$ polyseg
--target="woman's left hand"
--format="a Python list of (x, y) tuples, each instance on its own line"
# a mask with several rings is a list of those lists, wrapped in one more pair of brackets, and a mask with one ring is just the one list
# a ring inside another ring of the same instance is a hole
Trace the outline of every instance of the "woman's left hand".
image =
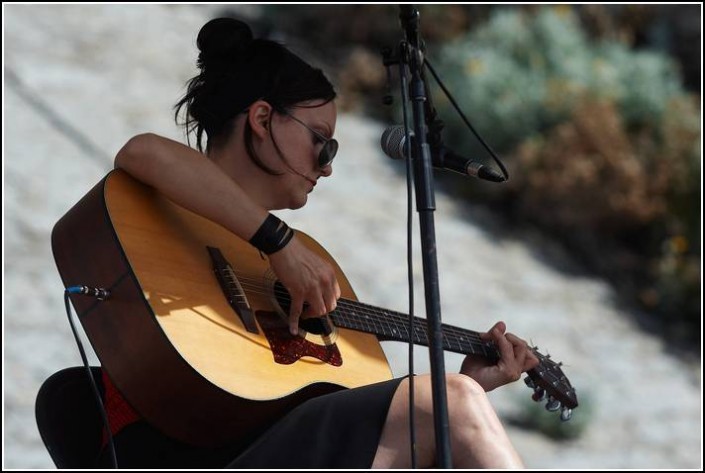
[(529, 370), (539, 365), (539, 360), (525, 341), (511, 333), (505, 333), (506, 325), (500, 321), (495, 324), (488, 332), (479, 334), (483, 340), (489, 340), (494, 342), (500, 354), (500, 360), (495, 364), (489, 364), (487, 359), (469, 355), (463, 361), (460, 372), (472, 378), (480, 384), (485, 391), (490, 391), (498, 387), (520, 379), (521, 373)]

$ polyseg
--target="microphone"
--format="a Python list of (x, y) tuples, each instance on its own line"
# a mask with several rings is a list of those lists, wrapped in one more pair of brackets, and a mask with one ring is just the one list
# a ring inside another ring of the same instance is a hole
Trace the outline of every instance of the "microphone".
[[(463, 157), (441, 145), (438, 160), (434, 159), (433, 166), (439, 168), (453, 171), (466, 176), (474, 177), (493, 182), (503, 182), (506, 180), (503, 175), (479, 162)], [(398, 125), (387, 128), (383, 133), (381, 139), (381, 148), (387, 155), (393, 159), (405, 159), (407, 151), (405, 130), (403, 126)], [(414, 135), (412, 131), (410, 135), (413, 142)]]

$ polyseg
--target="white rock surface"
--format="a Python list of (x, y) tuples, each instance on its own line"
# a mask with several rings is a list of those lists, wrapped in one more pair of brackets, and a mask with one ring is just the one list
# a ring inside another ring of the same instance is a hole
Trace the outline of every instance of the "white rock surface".
[[(4, 420), (4, 468), (53, 468), (34, 422), (34, 401), (41, 382), (56, 370), (81, 363), (64, 312), (61, 284), (50, 249), (50, 232), (54, 223), (112, 167), (112, 157), (129, 136), (149, 130), (179, 139), (183, 135), (173, 124), (171, 108), (195, 70), (195, 38), (199, 28), (219, 7), (184, 5), (13, 5), (4, 5), (4, 134), (3, 167), (4, 255), (3, 304)], [(530, 469), (702, 468), (702, 410), (700, 366), (687, 365), (667, 353), (661, 340), (641, 332), (615, 304), (612, 289), (598, 279), (565, 273), (546, 263), (542, 253), (551, 244), (526, 232), (504, 229), (477, 207), (463, 208), (439, 193), (435, 216), (444, 322), (482, 331), (501, 318), (512, 330), (562, 360), (582, 402), (574, 417), (589, 425), (577, 440), (558, 442), (537, 433), (509, 425), (509, 433)], [(332, 177), (319, 185), (304, 210), (280, 213), (290, 224), (311, 234), (329, 250), (343, 268), (362, 301), (402, 312), (407, 310), (405, 181), (379, 150), (378, 141), (383, 127), (358, 116), (340, 115), (336, 134), (342, 146)], [(530, 391), (519, 382), (490, 394), (502, 418), (516, 414)], [(407, 347), (397, 343), (384, 343), (396, 375), (405, 373)], [(424, 314), (420, 257), (416, 252), (416, 314)], [(428, 371), (426, 350), (417, 348), (417, 372)], [(446, 359), (447, 370), (458, 370), (461, 358), (450, 353)]]

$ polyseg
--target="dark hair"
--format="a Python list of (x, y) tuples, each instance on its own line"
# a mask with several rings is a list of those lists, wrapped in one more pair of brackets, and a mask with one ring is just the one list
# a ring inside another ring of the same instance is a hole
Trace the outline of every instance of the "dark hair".
[[(332, 85), (319, 68), (312, 67), (281, 44), (267, 39), (255, 39), (249, 26), (244, 22), (231, 18), (216, 18), (203, 25), (198, 35), (197, 44), (200, 51), (197, 64), (201, 72), (187, 82), (187, 93), (175, 106), (175, 120), (179, 123), (179, 112), (185, 107), (185, 117), (182, 123), (186, 128), (187, 138), (190, 133), (195, 132), (198, 150), (203, 151), (202, 143), (203, 133), (207, 135), (207, 152), (214, 144), (228, 139), (234, 119), (255, 101), (261, 99), (270, 103), (276, 110), (287, 109), (300, 102), (319, 99), (327, 103), (334, 99), (336, 94)], [(255, 163), (267, 172), (272, 172), (261, 163), (252, 146), (252, 129), (246, 124), (245, 131), (245, 142), (248, 153)]]

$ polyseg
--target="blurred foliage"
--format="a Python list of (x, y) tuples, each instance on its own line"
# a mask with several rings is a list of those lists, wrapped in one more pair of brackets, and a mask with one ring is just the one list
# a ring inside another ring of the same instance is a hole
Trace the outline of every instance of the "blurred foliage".
[(667, 316), (668, 329), (675, 335), (682, 335), (697, 340), (700, 332), (700, 173), (700, 137), (699, 112), (688, 98), (672, 100), (667, 109), (667, 117), (658, 133), (646, 127), (629, 133), (614, 102), (587, 100), (577, 105), (571, 118), (542, 135), (525, 140), (514, 154), (516, 172), (505, 193), (495, 198), (510, 208), (515, 218), (537, 223), (559, 237), (584, 259), (588, 266), (609, 277), (627, 298), (636, 299), (643, 307)]
[[(700, 52), (692, 38), (701, 34), (691, 20), (700, 6), (632, 5), (511, 5), (425, 5), (421, 7), (421, 35), (428, 46), (428, 58), (486, 142), (503, 155), (512, 178), (501, 186), (438, 175), (438, 182), (457, 195), (493, 206), (513, 221), (537, 225), (558, 238), (591, 269), (612, 280), (623, 299), (662, 316), (659, 331), (696, 342), (700, 339), (701, 270), (701, 125), (699, 99), (685, 92), (681, 70), (691, 71), (690, 83), (701, 82), (692, 78), (692, 63), (700, 61)], [(380, 107), (387, 78), (380, 53), (383, 47), (395, 46), (402, 38), (397, 6), (378, 5), (262, 6), (263, 21), (276, 25), (287, 44), (301, 42), (300, 52), (310, 52), (326, 65), (340, 92), (340, 109), (362, 109), (376, 117), (398, 122), (395, 108)], [(433, 91), (434, 102), (445, 125), (444, 141), (469, 156), (487, 156), (440, 91)], [(680, 66), (668, 53), (682, 52)]]
[[(605, 99), (616, 102), (628, 128), (660, 121), (669, 100), (681, 91), (678, 69), (662, 55), (650, 52), (633, 52), (621, 43), (606, 41), (598, 43), (590, 41), (581, 28), (579, 20), (570, 7), (542, 8), (535, 13), (515, 10), (498, 10), (486, 24), (457, 40), (440, 48), (437, 70), (459, 103), (472, 104), (470, 114), (476, 128), (500, 152), (511, 151), (526, 138), (542, 132), (568, 118), (579, 102), (589, 95), (596, 99)], [(479, 151), (476, 140), (472, 140), (456, 114), (448, 108), (440, 93), (435, 93), (441, 115), (447, 120), (449, 138), (471, 151)]]
[[(497, 150), (505, 154), (514, 176), (501, 190), (477, 186), (470, 197), (499, 205), (515, 219), (537, 224), (558, 237), (591, 268), (613, 280), (623, 297), (665, 317), (662, 329), (677, 337), (700, 341), (700, 243), (701, 123), (698, 102), (684, 91), (677, 66), (669, 57), (656, 52), (631, 50), (625, 44), (611, 39), (589, 40), (572, 8), (554, 7), (531, 12), (512, 10), (497, 11), (484, 26), (440, 48), (439, 73), (459, 103), (470, 104), (482, 113), (468, 112), (481, 135)], [(447, 101), (436, 99), (439, 112), (446, 124), (447, 137), (455, 146), (477, 157), (481, 149)]]

